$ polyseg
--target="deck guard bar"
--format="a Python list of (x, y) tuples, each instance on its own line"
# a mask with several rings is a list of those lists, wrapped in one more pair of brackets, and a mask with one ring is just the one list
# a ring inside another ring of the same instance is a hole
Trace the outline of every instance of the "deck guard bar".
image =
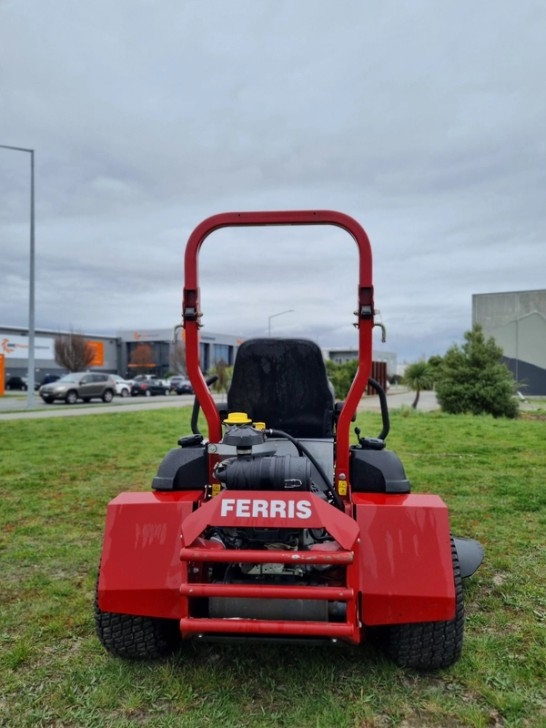
[[(182, 605), (181, 632), (184, 637), (209, 633), (246, 635), (251, 634), (310, 637), (337, 638), (354, 643), (360, 642), (360, 626), (358, 616), (358, 527), (354, 520), (313, 494), (285, 494), (230, 491), (221, 493), (186, 518), (182, 526), (182, 584), (180, 590)], [(207, 565), (213, 563), (267, 565), (276, 564), (319, 565), (338, 568), (337, 573), (343, 572), (344, 576), (336, 586), (288, 584), (260, 584), (214, 583), (196, 580), (195, 574), (202, 574)], [(270, 548), (241, 550), (212, 546), (200, 537), (208, 527), (229, 528), (277, 528), (280, 519), (284, 529), (325, 529), (336, 541), (337, 549), (294, 550)], [(267, 618), (245, 618), (199, 617), (192, 613), (192, 600), (201, 598), (223, 600), (224, 605), (231, 600), (272, 600), (285, 603), (288, 615), (296, 602), (307, 602), (309, 609), (300, 604), (298, 618), (274, 618), (284, 612), (282, 604), (274, 606)], [(319, 602), (328, 603), (346, 603), (344, 618), (333, 621), (313, 619)], [(306, 619), (306, 610), (311, 617)]]

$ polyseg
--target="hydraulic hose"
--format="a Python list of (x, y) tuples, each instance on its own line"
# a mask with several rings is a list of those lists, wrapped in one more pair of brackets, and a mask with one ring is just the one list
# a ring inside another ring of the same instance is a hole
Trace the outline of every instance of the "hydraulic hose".
[(267, 437), (280, 437), (289, 440), (296, 448), (300, 455), (305, 455), (316, 469), (326, 486), (335, 504), (340, 510), (344, 511), (344, 506), (342, 501), (336, 490), (320, 464), (311, 452), (298, 440), (282, 430), (271, 429), (267, 429), (264, 431)]

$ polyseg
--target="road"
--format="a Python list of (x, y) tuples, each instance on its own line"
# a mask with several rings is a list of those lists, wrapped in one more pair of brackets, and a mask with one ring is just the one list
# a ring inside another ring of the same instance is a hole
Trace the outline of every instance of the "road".
[[(35, 407), (27, 410), (27, 396), (25, 392), (21, 393), (7, 392), (0, 400), (0, 421), (20, 419), (77, 416), (84, 416), (96, 414), (109, 414), (130, 411), (146, 410), (193, 405), (193, 395), (179, 395), (157, 396), (148, 398), (142, 397), (132, 397), (126, 398), (116, 397), (113, 403), (94, 402), (87, 404), (66, 405), (63, 401), (46, 406), (38, 396), (35, 397)], [(393, 409), (410, 406), (413, 401), (415, 394), (405, 389), (393, 387), (388, 393), (387, 398), (389, 409)], [(422, 411), (429, 411), (439, 408), (436, 399), (434, 392), (421, 392), (418, 409)], [(380, 404), (377, 396), (363, 397), (359, 406), (359, 410), (380, 412)], [(218, 399), (225, 399), (222, 395)]]
[[(415, 398), (415, 392), (400, 386), (395, 386), (390, 388), (387, 394), (387, 403), (390, 410), (411, 406)], [(420, 411), (430, 411), (439, 409), (439, 407), (435, 393), (431, 391), (421, 391), (417, 409)], [(380, 407), (379, 398), (376, 396), (369, 396), (362, 399), (358, 409), (360, 411), (364, 410), (380, 412)]]
[(35, 407), (27, 410), (27, 393), (9, 393), (0, 398), (0, 421), (6, 420), (74, 416), (81, 416), (97, 414), (104, 414), (182, 406), (193, 404), (193, 395), (174, 395), (147, 397), (116, 397), (112, 403), (92, 402), (88, 404), (80, 403), (73, 405), (68, 405), (62, 401), (47, 405), (36, 395), (35, 400)]

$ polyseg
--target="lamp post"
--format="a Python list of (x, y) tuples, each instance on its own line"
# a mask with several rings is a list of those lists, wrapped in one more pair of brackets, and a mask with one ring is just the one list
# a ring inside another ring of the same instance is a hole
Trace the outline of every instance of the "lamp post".
[(268, 317), (268, 335), (270, 338), (271, 334), (271, 320), (276, 317), (279, 316), (289, 313), (294, 312), (292, 308), (287, 310), (283, 311), (273, 314)]
[(27, 408), (32, 408), (34, 404), (35, 370), (35, 210), (34, 157), (34, 149), (23, 148), (19, 147), (0, 144), (0, 148), (16, 151), (30, 153), (30, 251), (29, 274), (29, 305), (28, 328), (28, 378), (27, 401)]

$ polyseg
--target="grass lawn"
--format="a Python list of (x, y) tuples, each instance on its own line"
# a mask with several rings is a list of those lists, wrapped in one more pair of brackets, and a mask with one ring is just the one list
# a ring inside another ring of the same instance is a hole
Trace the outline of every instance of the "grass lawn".
[[(433, 674), (420, 674), (395, 667), (370, 646), (334, 649), (296, 646), (191, 644), (175, 657), (154, 663), (127, 663), (106, 654), (94, 634), (93, 597), (107, 502), (122, 490), (148, 489), (160, 459), (189, 428), (190, 408), (38, 420), (0, 421), (0, 565), (1, 571), (0, 726), (168, 726), (341, 728), (449, 726), (546, 726), (546, 418), (530, 415), (515, 421), (403, 411), (392, 412), (389, 446), (400, 454), (414, 490), (439, 493), (449, 505), (454, 533), (478, 538), (486, 548), (486, 560), (475, 576), (465, 582), (467, 619), (463, 658), (451, 669)], [(381, 429), (378, 414), (360, 414), (357, 423), (365, 434), (376, 435)]]

